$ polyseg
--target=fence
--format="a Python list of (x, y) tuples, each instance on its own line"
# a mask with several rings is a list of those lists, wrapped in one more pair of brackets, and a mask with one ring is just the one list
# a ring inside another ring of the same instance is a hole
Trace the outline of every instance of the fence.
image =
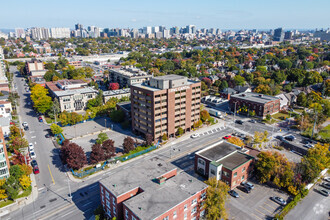
[(82, 178), (93, 173), (98, 171), (104, 169), (105, 165), (106, 167), (107, 162), (103, 162), (105, 163), (100, 167), (96, 167), (89, 170), (84, 171), (76, 172), (72, 169), (71, 170), (73, 175), (77, 177)]
[[(144, 150), (127, 156), (115, 157), (112, 161), (116, 161), (120, 160), (122, 162), (136, 157), (151, 151), (159, 147), (160, 142), (157, 142), (157, 144), (148, 148)], [(93, 173), (98, 171), (102, 169), (107, 165), (107, 161), (100, 167), (96, 167), (86, 171), (75, 172), (72, 168), (71, 170), (73, 175), (77, 177), (82, 178)], [(112, 160), (108, 160), (110, 161)]]
[(151, 151), (157, 148), (158, 148), (159, 144), (159, 141), (157, 144), (146, 149), (141, 151), (127, 156), (122, 156), (114, 159), (118, 159), (122, 162), (124, 162), (125, 161), (136, 157)]

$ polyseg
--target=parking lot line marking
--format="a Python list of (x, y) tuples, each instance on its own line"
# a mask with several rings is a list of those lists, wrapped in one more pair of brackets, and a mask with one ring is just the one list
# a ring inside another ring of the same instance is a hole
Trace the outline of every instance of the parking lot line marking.
[(251, 214), (254, 215), (257, 219), (262, 220), (264, 219), (262, 219), (253, 213)]
[(264, 207), (262, 206), (259, 206), (264, 209), (271, 214), (273, 213)]
[(267, 215), (266, 214), (262, 212), (257, 209), (254, 210), (256, 211), (263, 215)]
[(263, 203), (266, 205), (272, 208), (272, 209), (276, 209), (278, 207), (274, 207), (268, 204), (269, 203)]

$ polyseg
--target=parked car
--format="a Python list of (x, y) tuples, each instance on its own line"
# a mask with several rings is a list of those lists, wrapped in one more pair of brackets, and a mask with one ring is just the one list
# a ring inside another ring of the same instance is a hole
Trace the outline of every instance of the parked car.
[(39, 174), (40, 172), (38, 166), (37, 165), (33, 167), (33, 173), (35, 174)]
[(238, 188), (242, 191), (246, 193), (250, 193), (251, 192), (251, 188), (244, 186), (239, 186)]
[(320, 184), (321, 186), (327, 189), (330, 189), (330, 183), (326, 182), (322, 182), (322, 184)]
[(223, 139), (228, 139), (232, 137), (229, 135), (225, 136), (224, 135)]
[(254, 189), (254, 185), (252, 183), (248, 182), (244, 182), (243, 184), (242, 182), (242, 185), (251, 189)]
[(280, 140), (283, 141), (284, 139), (284, 137), (282, 136), (276, 136), (275, 138)]
[(36, 159), (36, 155), (34, 151), (32, 151), (34, 150), (30, 151), (30, 158), (32, 159)]
[(191, 138), (195, 138), (199, 137), (199, 134), (195, 133), (197, 134), (193, 134), (192, 133)]
[(10, 124), (11, 125), (15, 125), (15, 122), (11, 121)]
[(324, 189), (319, 189), (318, 192), (323, 195), (327, 197), (328, 197), (330, 193), (328, 193), (330, 192)]
[(29, 143), (29, 145), (28, 149), (30, 150), (34, 150), (34, 146), (33, 143)]
[(283, 137), (287, 140), (292, 141), (296, 138), (292, 135), (290, 135)]
[(313, 147), (313, 145), (311, 144), (305, 144), (304, 147), (308, 148), (308, 149)]
[(47, 133), (45, 136), (46, 138), (50, 138), (50, 134)]
[(239, 198), (239, 194), (235, 191), (233, 190), (228, 191), (229, 194), (235, 198)]
[(301, 142), (304, 144), (312, 144), (312, 141), (311, 141), (307, 139), (306, 139)]
[(256, 120), (252, 119), (248, 122), (252, 123), (256, 123)]
[(241, 120), (236, 120), (235, 122), (238, 124), (243, 124), (243, 121)]
[(286, 205), (287, 204), (285, 200), (279, 197), (275, 196), (270, 198), (272, 199), (272, 200), (281, 205)]
[(330, 177), (324, 177), (323, 179), (328, 182), (330, 182)]
[(28, 125), (28, 123), (26, 122), (24, 122), (22, 123), (23, 127), (29, 126)]
[(32, 160), (31, 163), (32, 168), (33, 167), (38, 166), (37, 161), (36, 160)]
[(28, 126), (24, 126), (24, 130), (26, 131), (30, 129), (29, 128)]
[(39, 115), (38, 120), (39, 122), (43, 122), (43, 118), (40, 116)]

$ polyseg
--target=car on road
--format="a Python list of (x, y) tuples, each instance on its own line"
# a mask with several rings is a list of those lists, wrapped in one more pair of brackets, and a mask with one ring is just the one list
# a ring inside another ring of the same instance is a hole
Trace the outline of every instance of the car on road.
[(50, 138), (50, 134), (47, 133), (45, 136), (46, 138)]
[(328, 182), (330, 182), (330, 177), (324, 177), (323, 179)]
[(11, 121), (10, 124), (11, 125), (15, 125), (15, 122)]
[(24, 130), (26, 131), (29, 130), (29, 126), (24, 126)]
[(272, 200), (277, 203), (281, 205), (286, 205), (287, 203), (285, 200), (280, 197), (275, 196), (270, 198), (272, 199)]
[(252, 183), (248, 182), (244, 182), (243, 184), (242, 182), (242, 185), (251, 189), (254, 189), (254, 185)]
[(39, 122), (43, 122), (43, 120), (41, 116), (39, 116), (38, 119)]
[(280, 140), (283, 141), (284, 139), (284, 137), (282, 136), (276, 136), (275, 138)]
[(23, 127), (29, 126), (28, 125), (28, 123), (26, 122), (24, 122), (22, 123)]
[(191, 137), (191, 138), (195, 138), (199, 137), (199, 134), (197, 132), (196, 134), (192, 134)]
[(33, 143), (29, 143), (29, 145), (28, 149), (30, 150), (34, 150), (34, 146)]
[(287, 140), (291, 141), (295, 140), (295, 136), (291, 135), (290, 135), (283, 137)]
[(32, 168), (33, 167), (38, 166), (37, 161), (36, 160), (32, 160), (31, 163)]
[(223, 139), (227, 139), (226, 140), (232, 137), (229, 135), (226, 136), (224, 136)]
[(239, 198), (239, 194), (235, 191), (233, 190), (228, 191), (229, 194), (235, 198)]
[(251, 188), (244, 186), (240, 186), (236, 187), (238, 188), (242, 191), (246, 193), (250, 193), (251, 192)]
[(256, 120), (252, 119), (248, 122), (252, 123), (256, 123)]
[(330, 193), (328, 193), (330, 192), (324, 189), (319, 189), (318, 192), (323, 195), (327, 197), (328, 197)]
[(239, 124), (243, 124), (243, 121), (241, 120), (236, 120), (235, 123)]
[(35, 174), (39, 174), (40, 172), (38, 166), (37, 165), (33, 167), (33, 173)]
[(312, 141), (311, 141), (307, 139), (306, 139), (301, 142), (304, 144), (312, 144)]
[(30, 158), (35, 159), (36, 159), (36, 155), (34, 151), (32, 149), (30, 152)]
[(325, 188), (328, 189), (330, 189), (330, 183), (326, 182), (322, 182), (320, 185)]
[(313, 147), (313, 145), (311, 144), (305, 144), (304, 147), (308, 148), (308, 149)]

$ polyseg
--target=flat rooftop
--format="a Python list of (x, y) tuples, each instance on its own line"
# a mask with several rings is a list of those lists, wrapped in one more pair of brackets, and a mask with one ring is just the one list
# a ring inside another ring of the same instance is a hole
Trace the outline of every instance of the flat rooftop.
[(279, 100), (279, 98), (277, 97), (256, 93), (252, 93), (252, 92), (250, 93), (243, 93), (231, 95), (231, 97), (236, 98), (243, 100), (250, 101), (258, 103), (265, 104), (267, 103), (275, 100)]
[(253, 157), (249, 155), (242, 153), (238, 151), (235, 152), (224, 158), (217, 161), (216, 162), (217, 164), (221, 164), (225, 167), (231, 170), (233, 170), (238, 167), (253, 159)]
[(173, 74), (169, 74), (169, 75), (160, 76), (154, 77), (152, 78), (159, 80), (173, 80), (184, 79), (187, 77)]
[(238, 146), (236, 148), (233, 144), (223, 141), (215, 145), (211, 145), (211, 146), (201, 150), (195, 153), (197, 154), (212, 161), (216, 161), (240, 149)]
[[(164, 89), (160, 89), (155, 87), (150, 86), (144, 82), (145, 83), (135, 84), (130, 86), (132, 87), (136, 87), (144, 89), (151, 91), (160, 91)], [(193, 84), (198, 83), (197, 81), (188, 80), (186, 84), (182, 86), (189, 86)], [(173, 89), (174, 88), (169, 88), (169, 89)], [(177, 87), (173, 87), (175, 88)]]
[(177, 169), (175, 166), (162, 160), (157, 157), (154, 157), (143, 161), (139, 166), (130, 168), (114, 174), (107, 178), (101, 180), (100, 183), (113, 193), (116, 196), (124, 194), (133, 189), (139, 188), (144, 191), (124, 201), (124, 204), (141, 219), (154, 219), (192, 196), (196, 193), (208, 187), (207, 185), (201, 181), (184, 172), (178, 172), (176, 176), (168, 179), (161, 185), (155, 182), (154, 179), (163, 175), (173, 170)]
[(113, 90), (105, 91), (103, 92), (103, 96), (111, 96), (123, 94), (130, 93), (130, 88), (126, 88), (126, 89)]

